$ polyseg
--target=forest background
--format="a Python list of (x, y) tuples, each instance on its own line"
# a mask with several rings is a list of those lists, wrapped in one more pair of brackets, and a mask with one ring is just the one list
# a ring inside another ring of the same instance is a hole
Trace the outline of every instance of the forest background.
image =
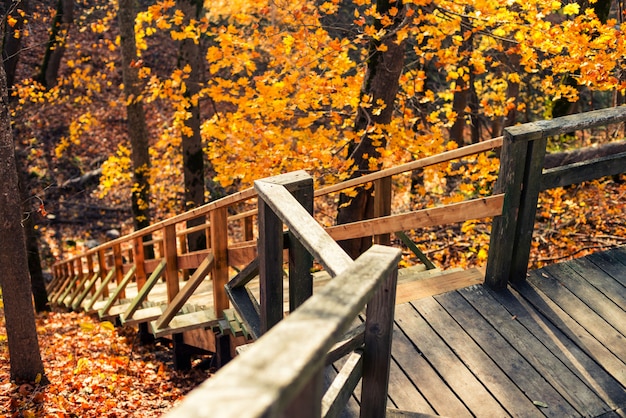
[[(386, 1), (248, 1), (212, 2), (186, 1), (6, 0), (3, 59), (8, 78), (12, 124), (21, 176), (24, 227), (31, 235), (30, 254), (41, 250), (44, 266), (111, 237), (113, 229), (124, 233), (246, 187), (256, 179), (298, 169), (310, 171), (318, 187), (500, 135), (506, 126), (624, 103), (624, 1)], [(81, 330), (69, 331), (68, 324), (76, 319), (54, 314), (36, 319), (46, 345), (42, 349), (51, 378), (62, 369), (87, 376), (83, 381), (66, 376), (43, 393), (39, 388), (3, 385), (0, 395), (15, 413), (25, 416), (41, 410), (46, 395), (60, 415), (78, 408), (83, 416), (101, 416), (102, 411), (88, 411), (87, 392), (110, 412), (122, 404), (110, 397), (125, 362), (134, 408), (145, 398), (135, 386), (172, 395), (145, 401), (147, 416), (170, 405), (182, 392), (163, 380), (163, 368), (142, 362), (130, 368), (134, 348), (104, 346), (102, 370), (78, 355), (116, 331), (81, 318)], [(542, 193), (531, 262), (534, 266), (625, 243), (626, 237), (623, 219), (626, 188), (624, 176)], [(490, 152), (395, 178), (394, 211), (416, 209), (490, 194), (498, 172), (498, 154)], [(489, 237), (488, 223), (469, 222), (410, 233), (412, 238), (440, 267), (466, 267), (485, 263)], [(623, 147), (623, 126), (551, 139), (549, 152), (613, 143)], [(315, 203), (318, 219), (327, 226), (335, 222), (341, 209), (355, 205), (363, 189)], [(59, 356), (58, 350), (69, 345), (63, 335), (83, 335), (85, 340)], [(415, 263), (415, 257), (406, 250), (403, 263)], [(148, 366), (148, 382), (138, 378)]]
[[(228, 1), (202, 5), (196, 1), (121, 1), (65, 0), (16, 3), (7, 22), (5, 39), (18, 44), (13, 54), (6, 48), (5, 64), (16, 61), (10, 78), (14, 134), (24, 170), (28, 173), (25, 211), (43, 239), (45, 261), (85, 249), (113, 228), (126, 232), (251, 185), (252, 180), (301, 168), (311, 172), (318, 186), (334, 183), (369, 170), (387, 167), (500, 135), (504, 126), (623, 103), (624, 36), (620, 25), (624, 17), (622, 1), (411, 1), (407, 2), (327, 1)], [(624, 228), (620, 220), (605, 215), (620, 212), (622, 194), (604, 191), (621, 185), (607, 180), (597, 189), (576, 196), (561, 189), (544, 194), (538, 221), (546, 223), (532, 259), (536, 266), (566, 254), (623, 242)], [(499, 166), (494, 154), (482, 154), (467, 166), (441, 165), (396, 181), (396, 209), (422, 207), (489, 194)], [(415, 241), (444, 267), (482, 264), (486, 256), (489, 230), (481, 224), (471, 223), (413, 234)], [(367, 69), (378, 53), (400, 63), (396, 94), (386, 98), (368, 88)], [(551, 152), (607, 141), (621, 132), (612, 129), (553, 140)], [(130, 13), (136, 45), (125, 57), (121, 15)], [(145, 115), (143, 144), (133, 147), (138, 123), (125, 113), (139, 104)], [(337, 196), (317, 207), (320, 219), (327, 224), (335, 221)], [(585, 213), (585, 207), (606, 204), (602, 216)], [(137, 162), (138, 148), (146, 152), (143, 162)], [(557, 254), (543, 242), (564, 250)], [(403, 54), (388, 50), (395, 45)], [(362, 114), (370, 119), (359, 125)]]

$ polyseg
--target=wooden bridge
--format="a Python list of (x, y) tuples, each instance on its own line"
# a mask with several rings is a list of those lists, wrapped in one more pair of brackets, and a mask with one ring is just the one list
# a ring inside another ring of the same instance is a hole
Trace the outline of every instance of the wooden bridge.
[[(110, 242), (57, 264), (49, 290), (53, 304), (96, 313), (102, 318), (139, 325), (143, 332), (174, 339), (179, 367), (189, 366), (189, 347), (208, 349), (225, 364), (236, 345), (242, 353), (189, 395), (169, 416), (175, 417), (340, 416), (626, 416), (626, 292), (626, 250), (620, 249), (527, 273), (527, 268), (538, 194), (542, 190), (626, 172), (626, 153), (548, 170), (542, 169), (547, 137), (626, 121), (626, 109), (621, 107), (508, 128), (504, 137), (440, 154), (314, 191), (312, 179), (302, 171), (257, 181), (254, 187)], [(395, 175), (500, 147), (500, 176), (491, 196), (441, 207), (391, 215), (391, 179)], [(389, 247), (389, 234), (423, 227), (493, 216), (487, 271), (438, 271), (415, 268), (398, 271), (399, 250)], [(376, 188), (375, 219), (324, 228), (312, 217), (314, 198), (367, 183)], [(373, 235), (376, 245), (354, 261), (341, 250), (335, 240)], [(208, 250), (187, 252), (186, 237), (201, 233), (210, 245)], [(326, 273), (311, 275), (314, 259)], [(231, 279), (228, 267), (238, 271)]]

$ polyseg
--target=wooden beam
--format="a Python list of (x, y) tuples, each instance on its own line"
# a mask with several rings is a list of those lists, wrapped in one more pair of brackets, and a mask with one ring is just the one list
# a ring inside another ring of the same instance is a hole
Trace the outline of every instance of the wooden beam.
[(398, 231), (404, 231), (438, 225), (461, 222), (468, 220), (501, 215), (504, 195), (499, 194), (493, 196), (427, 209), (345, 224), (326, 228), (327, 233), (334, 239), (338, 241), (346, 239), (391, 233)]
[[(101, 318), (106, 315), (117, 300), (121, 298), (124, 290), (127, 285), (131, 280), (133, 278), (135, 270), (133, 266), (126, 274), (118, 285), (105, 304), (98, 312), (99, 317)], [(116, 268), (111, 271), (115, 272)]]
[(123, 314), (122, 321), (127, 320), (133, 316), (136, 310), (140, 308), (144, 301), (147, 300), (147, 296), (154, 286), (158, 281), (166, 268), (166, 262), (162, 260), (157, 269), (153, 271), (151, 275), (128, 307)]
[(210, 245), (213, 252), (214, 262), (212, 267), (211, 276), (213, 283), (213, 304), (216, 316), (221, 316), (223, 311), (229, 307), (229, 301), (224, 288), (229, 279), (228, 268), (229, 264), (228, 255), (228, 215), (226, 206), (210, 211), (211, 234)]
[(166, 264), (165, 277), (167, 288), (167, 298), (168, 302), (174, 299), (179, 290), (178, 266), (177, 263), (178, 257), (177, 250), (176, 231), (175, 224), (171, 224), (164, 227), (163, 231), (164, 251), (164, 260)]
[(182, 289), (168, 305), (167, 308), (157, 320), (155, 324), (156, 329), (160, 329), (168, 326), (173, 317), (178, 313), (185, 303), (193, 293), (204, 280), (213, 266), (214, 258), (212, 253), (209, 253)]
[(575, 163), (550, 169), (544, 170), (541, 180), (541, 191), (558, 187), (564, 187), (569, 185), (597, 179), (606, 176), (612, 176), (626, 172), (626, 152), (613, 155), (594, 159), (587, 161)]
[(464, 271), (444, 272), (435, 276), (419, 279), (412, 281), (404, 281), (398, 284), (396, 299), (396, 304), (400, 304), (427, 297), (434, 296), (478, 284), (482, 284), (484, 280), (484, 276), (478, 269), (472, 268)]
[[(297, 310), (279, 323), (244, 352), (186, 396), (185, 400), (168, 413), (168, 418), (217, 418), (277, 416), (286, 410), (312, 379), (317, 378), (323, 367), (326, 354), (336, 341), (350, 326), (355, 318), (379, 288), (382, 281), (394, 271), (400, 258), (400, 250), (375, 245), (344, 270), (343, 274), (330, 282), (310, 298)], [(245, 394), (244, 398), (232, 394)], [(207, 405), (219, 405), (218, 409)]]

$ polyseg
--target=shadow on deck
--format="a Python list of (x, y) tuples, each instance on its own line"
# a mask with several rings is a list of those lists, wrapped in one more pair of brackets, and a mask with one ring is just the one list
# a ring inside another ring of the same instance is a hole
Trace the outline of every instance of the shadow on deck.
[(485, 286), (479, 285), (398, 305), (395, 318), (388, 406), (404, 410), (451, 417), (474, 416), (542, 416), (563, 417), (588, 416), (597, 417), (626, 416), (626, 311), (626, 247), (529, 272), (527, 282), (500, 292), (491, 291)]

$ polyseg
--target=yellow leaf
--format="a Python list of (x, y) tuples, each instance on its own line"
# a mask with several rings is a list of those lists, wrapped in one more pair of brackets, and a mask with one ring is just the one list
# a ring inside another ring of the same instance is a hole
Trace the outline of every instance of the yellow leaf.
[(577, 3), (571, 3), (562, 8), (563, 14), (568, 15), (575, 15), (579, 13), (580, 9), (580, 5)]
[(80, 328), (84, 331), (88, 332), (93, 330), (94, 329), (94, 325), (90, 323), (82, 322), (80, 324)]
[(105, 321), (100, 324), (100, 326), (103, 328), (111, 331), (115, 329), (115, 326), (109, 321)]

